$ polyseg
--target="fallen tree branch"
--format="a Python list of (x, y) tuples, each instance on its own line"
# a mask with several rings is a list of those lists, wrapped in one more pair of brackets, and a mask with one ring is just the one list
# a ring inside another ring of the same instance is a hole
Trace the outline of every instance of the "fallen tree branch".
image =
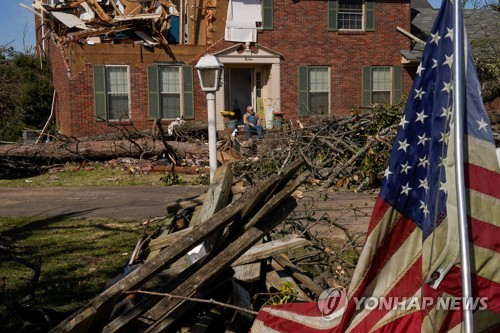
[(161, 296), (166, 297), (188, 301), (201, 303), (205, 303), (217, 305), (227, 308), (232, 309), (236, 311), (249, 314), (257, 317), (258, 312), (250, 310), (229, 304), (216, 301), (212, 299), (206, 300), (208, 299), (204, 299), (174, 295), (167, 293), (152, 292), (139, 290), (131, 290), (124, 293), (127, 294), (141, 294)]

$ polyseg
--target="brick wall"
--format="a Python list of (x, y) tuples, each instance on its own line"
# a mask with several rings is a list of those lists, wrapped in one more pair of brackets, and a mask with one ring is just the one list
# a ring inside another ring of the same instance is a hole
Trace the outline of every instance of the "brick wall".
[[(298, 66), (327, 65), (331, 67), (331, 114), (345, 114), (354, 106), (361, 106), (362, 90), (362, 66), (382, 65), (393, 66), (401, 63), (400, 50), (409, 49), (408, 38), (396, 31), (396, 25), (410, 31), (410, 4), (396, 1), (375, 2), (375, 31), (358, 34), (343, 34), (339, 32), (328, 32), (328, 5), (327, 1), (300, 1), (296, 3), (285, 0), (276, 0), (275, 5), (274, 31), (263, 31), (258, 37), (259, 42), (283, 55), (284, 61), (281, 66), (281, 108), (292, 118), (299, 117), (296, 111), (298, 100)], [(403, 91), (408, 91), (411, 87), (411, 79), (408, 73), (404, 70)]]
[[(410, 31), (410, 2), (389, 1), (376, 2), (375, 11), (376, 31), (359, 34), (344, 34), (337, 32), (329, 32), (327, 25), (327, 1), (306, 1), (274, 0), (274, 30), (261, 31), (258, 35), (258, 43), (283, 55), (281, 67), (281, 107), (291, 119), (297, 118), (298, 88), (298, 66), (327, 65), (331, 68), (331, 114), (346, 114), (352, 107), (361, 105), (362, 66), (381, 65), (393, 66), (401, 63), (400, 50), (409, 49), (408, 38), (396, 31), (396, 25)], [(63, 134), (79, 137), (92, 136), (113, 132), (117, 129), (104, 122), (96, 122), (94, 114), (93, 79), (92, 62), (98, 59), (110, 59), (117, 56), (114, 49), (112, 56), (103, 57), (106, 45), (99, 52), (85, 58), (85, 54), (76, 54), (76, 50), (50, 42), (47, 47), (56, 90), (58, 94), (56, 107), (57, 113), (57, 122)], [(160, 55), (142, 53), (141, 57), (130, 55), (129, 69), (130, 77), (131, 115), (135, 127), (140, 130), (150, 130), (153, 122), (148, 119), (147, 67), (146, 55), (159, 60)], [(205, 49), (192, 45), (192, 53), (179, 52), (178, 59), (194, 66), (201, 54), (217, 52), (235, 44), (220, 40)], [(204, 122), (207, 118), (205, 93), (198, 89), (199, 85), (197, 74), (193, 70), (195, 92), (194, 96), (195, 110), (195, 121)], [(403, 69), (403, 93), (407, 94), (411, 86), (411, 74)], [(182, 50), (174, 45), (171, 51)], [(123, 60), (125, 55), (121, 54), (119, 59)]]

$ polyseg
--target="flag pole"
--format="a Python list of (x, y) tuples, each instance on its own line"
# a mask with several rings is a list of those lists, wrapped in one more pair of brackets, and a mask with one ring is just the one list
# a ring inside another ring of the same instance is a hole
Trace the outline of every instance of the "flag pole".
[(465, 193), (463, 151), (464, 147), (463, 140), (465, 91), (465, 71), (464, 48), (464, 35), (462, 5), (462, 0), (456, 0), (453, 2), (454, 14), (454, 28), (453, 32), (454, 44), (453, 78), (454, 82), (453, 101), (455, 108), (455, 156), (456, 166), (455, 170), (458, 214), (460, 250), (461, 258), (462, 293), (463, 301), (464, 331), (467, 333), (473, 333), (473, 328), (472, 305), (471, 274), (471, 270), (469, 258), (469, 246), (467, 220)]

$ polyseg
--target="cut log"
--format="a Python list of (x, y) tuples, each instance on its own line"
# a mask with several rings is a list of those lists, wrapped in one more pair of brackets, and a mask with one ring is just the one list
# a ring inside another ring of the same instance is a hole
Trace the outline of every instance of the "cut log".
[[(76, 159), (105, 160), (113, 159), (119, 157), (131, 157), (135, 158), (157, 156), (161, 156), (164, 151), (163, 147), (159, 145), (155, 145), (153, 141), (149, 139), (139, 139), (133, 144), (129, 141), (125, 140), (109, 141), (62, 142), (58, 141), (41, 144), (10, 144), (0, 145), (0, 156), (15, 157), (37, 160), (55, 159), (61, 162), (72, 161)], [(177, 142), (168, 142), (172, 147), (176, 149), (180, 155), (188, 154), (196, 156), (204, 155), (208, 154), (208, 148), (204, 146), (193, 143)], [(139, 150), (137, 146), (142, 147)]]

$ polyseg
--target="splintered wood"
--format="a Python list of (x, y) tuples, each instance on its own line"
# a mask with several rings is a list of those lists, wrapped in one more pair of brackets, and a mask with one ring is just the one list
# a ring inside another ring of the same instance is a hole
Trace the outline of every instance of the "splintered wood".
[[(299, 174), (303, 161), (299, 159), (285, 166), (282, 173), (274, 175), (257, 186), (244, 189), (241, 185), (233, 186), (233, 176), (230, 162), (217, 169), (212, 183), (206, 194), (170, 204), (167, 208), (168, 215), (159, 223), (155, 221), (146, 223), (147, 229), (138, 242), (123, 277), (53, 329), (52, 332), (175, 332), (185, 328), (196, 331), (202, 327), (209, 327), (206, 331), (229, 331), (237, 326), (248, 330), (253, 320), (253, 314), (286, 284), (296, 297), (290, 299), (315, 300), (323, 290), (301, 270), (290, 262), (284, 253), (311, 245), (310, 241), (296, 235), (280, 239), (270, 239), (270, 233), (278, 224), (282, 223), (297, 206), (297, 198), (293, 194), (309, 174), (308, 170)], [(237, 268), (255, 264), (259, 267), (257, 281), (245, 282), (238, 279)], [(147, 231), (155, 224), (155, 230)]]
[[(61, 0), (52, 5), (44, 3), (39, 0), (35, 0), (32, 5), (34, 9), (33, 12), (43, 19), (50, 30), (54, 32), (55, 36), (62, 45), (73, 42), (86, 43), (90, 45), (103, 42), (140, 44), (150, 47), (168, 44), (168, 34), (171, 24), (172, 17), (179, 17), (180, 13), (171, 1), (163, 0), (158, 1), (140, 0), (111, 0), (107, 1), (89, 0)], [(129, 32), (128, 39), (116, 34), (125, 31)], [(207, 17), (207, 22), (211, 21)]]

